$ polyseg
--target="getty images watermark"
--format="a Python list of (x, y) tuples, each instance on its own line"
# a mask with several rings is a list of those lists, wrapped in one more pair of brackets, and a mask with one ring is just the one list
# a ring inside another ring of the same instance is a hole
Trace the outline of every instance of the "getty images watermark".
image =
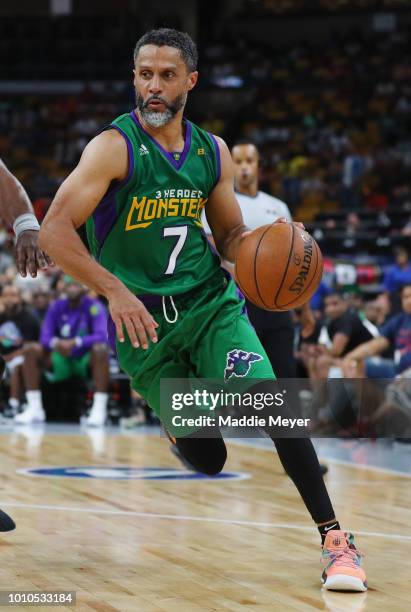
[(160, 418), (167, 432), (175, 437), (183, 437), (191, 435), (209, 437), (220, 437), (223, 430), (225, 437), (257, 437), (266, 435), (282, 437), (305, 437), (309, 436), (310, 414), (303, 414), (292, 390), (281, 382), (274, 380), (248, 379), (239, 372), (237, 377), (229, 380), (225, 379), (162, 379), (160, 387), (161, 412)]
[(310, 379), (288, 379), (268, 380), (248, 378), (246, 368), (234, 370), (227, 367), (225, 378), (215, 379), (162, 379), (160, 386), (160, 418), (166, 431), (173, 436), (223, 437), (301, 437), (359, 439), (376, 438), (411, 441), (411, 375), (394, 379), (332, 379), (316, 380), (314, 385)]
[[(283, 427), (291, 429), (298, 427), (308, 427), (311, 418), (305, 418), (286, 416), (277, 413), (273, 409), (272, 414), (261, 415), (260, 411), (266, 411), (272, 408), (283, 408), (286, 403), (286, 390), (274, 393), (270, 392), (229, 392), (221, 390), (215, 392), (204, 389), (197, 389), (192, 392), (175, 392), (171, 394), (171, 410), (178, 413), (171, 416), (171, 422), (174, 427), (238, 427), (242, 428), (247, 427), (265, 428), (270, 427)], [(190, 410), (194, 409), (207, 412), (196, 416), (185, 416), (186, 409)], [(226, 413), (225, 409), (231, 409), (233, 413)], [(257, 411), (257, 414), (250, 414), (250, 410)]]

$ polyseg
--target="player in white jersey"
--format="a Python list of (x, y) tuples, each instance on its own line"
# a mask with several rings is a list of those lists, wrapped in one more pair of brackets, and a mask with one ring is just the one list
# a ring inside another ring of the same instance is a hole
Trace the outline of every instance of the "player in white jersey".
[[(259, 190), (258, 187), (259, 180), (258, 176), (259, 168), (259, 153), (254, 144), (237, 144), (231, 150), (235, 171), (235, 186), (236, 198), (240, 206), (245, 224), (251, 231), (263, 225), (275, 222), (279, 217), (284, 218), (290, 222), (292, 221), (291, 214), (286, 204), (281, 200)], [(206, 220), (205, 215), (203, 215), (203, 223), (204, 229), (207, 234), (211, 234), (211, 231)]]
[(261, 191), (258, 189), (259, 155), (256, 147), (252, 144), (238, 144), (233, 147), (232, 154), (235, 170), (235, 186), (236, 196), (242, 212), (244, 221), (248, 228), (253, 230), (263, 225), (275, 222), (279, 217), (286, 218), (290, 223), (292, 220), (291, 215), (287, 205), (281, 200)]

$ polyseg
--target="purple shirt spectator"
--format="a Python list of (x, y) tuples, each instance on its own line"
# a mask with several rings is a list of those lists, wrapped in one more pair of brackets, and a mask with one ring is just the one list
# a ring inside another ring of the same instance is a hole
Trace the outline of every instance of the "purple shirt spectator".
[(41, 343), (47, 351), (52, 349), (56, 339), (69, 339), (76, 338), (76, 346), (73, 350), (71, 356), (74, 357), (80, 357), (90, 350), (93, 344), (99, 343), (103, 343), (107, 344), (107, 312), (103, 304), (97, 300), (84, 296), (81, 301), (78, 307), (71, 307), (68, 299), (59, 299), (53, 302), (49, 307), (43, 322), (40, 338)]

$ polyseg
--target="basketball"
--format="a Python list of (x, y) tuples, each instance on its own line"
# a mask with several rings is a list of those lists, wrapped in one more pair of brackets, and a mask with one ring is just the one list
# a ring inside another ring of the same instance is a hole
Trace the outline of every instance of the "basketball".
[(315, 292), (319, 285), (322, 277), (323, 265), (322, 254), (316, 242), (309, 233), (289, 223), (276, 223), (269, 225), (265, 225), (257, 229), (243, 239), (238, 250), (235, 265), (235, 270), (237, 282), (242, 292), (252, 303), (261, 308), (272, 311), (284, 311), (299, 307), (308, 301)]

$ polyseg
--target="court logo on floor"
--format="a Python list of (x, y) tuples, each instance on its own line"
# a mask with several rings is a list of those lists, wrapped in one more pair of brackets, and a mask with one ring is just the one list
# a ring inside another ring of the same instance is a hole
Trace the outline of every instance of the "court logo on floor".
[(16, 470), (19, 474), (41, 477), (91, 478), (98, 479), (123, 480), (220, 480), (242, 480), (250, 478), (249, 474), (241, 472), (223, 472), (215, 476), (209, 476), (189, 471), (169, 468), (152, 467), (140, 468), (121, 466), (110, 467), (102, 466), (73, 466), (69, 467), (48, 467)]

